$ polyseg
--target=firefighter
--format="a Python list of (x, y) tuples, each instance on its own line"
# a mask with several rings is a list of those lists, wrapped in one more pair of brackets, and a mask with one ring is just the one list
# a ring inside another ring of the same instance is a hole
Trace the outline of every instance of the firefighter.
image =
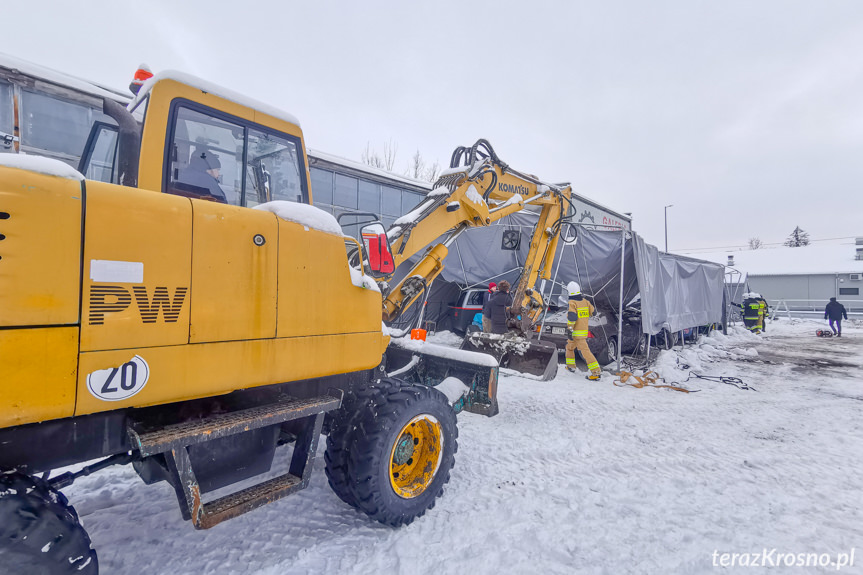
[(769, 307), (766, 301), (760, 293), (755, 293), (753, 294), (759, 305), (759, 322), (758, 326), (761, 331), (766, 331), (766, 321), (768, 317), (769, 313)]
[(565, 347), (566, 353), (566, 369), (575, 372), (575, 350), (579, 351), (591, 373), (586, 377), (590, 380), (600, 380), (601, 372), (598, 362), (588, 347), (587, 340), (589, 334), (588, 325), (588, 319), (594, 312), (594, 306), (582, 295), (579, 284), (572, 280), (567, 286), (569, 294), (569, 309), (567, 317), (567, 323), (570, 339)]
[(760, 304), (753, 293), (748, 292), (743, 294), (743, 301), (741, 305), (741, 309), (745, 328), (754, 333), (760, 333), (759, 324), (759, 313), (761, 310)]

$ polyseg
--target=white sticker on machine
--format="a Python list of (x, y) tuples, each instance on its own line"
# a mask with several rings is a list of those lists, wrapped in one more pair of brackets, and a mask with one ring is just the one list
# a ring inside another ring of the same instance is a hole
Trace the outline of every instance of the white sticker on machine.
[(140, 262), (114, 261), (107, 260), (90, 260), (90, 279), (94, 282), (125, 283), (143, 283), (144, 269), (144, 264)]
[(130, 398), (142, 390), (149, 379), (149, 367), (146, 361), (141, 357), (136, 355), (129, 361), (117, 367), (94, 371), (87, 376), (87, 388), (93, 396), (104, 401), (118, 401)]

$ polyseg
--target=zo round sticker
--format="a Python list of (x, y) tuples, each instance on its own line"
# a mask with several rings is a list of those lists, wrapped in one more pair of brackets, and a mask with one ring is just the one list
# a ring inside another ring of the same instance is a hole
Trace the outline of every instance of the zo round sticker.
[(92, 372), (87, 377), (87, 388), (93, 396), (104, 401), (119, 401), (132, 397), (143, 389), (149, 378), (149, 366), (143, 358), (137, 355), (129, 361), (120, 366)]

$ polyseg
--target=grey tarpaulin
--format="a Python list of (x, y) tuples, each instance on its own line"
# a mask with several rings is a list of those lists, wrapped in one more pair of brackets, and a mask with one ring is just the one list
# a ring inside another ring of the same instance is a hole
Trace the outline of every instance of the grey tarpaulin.
[[(529, 242), (535, 226), (536, 216), (529, 214), (515, 214), (492, 226), (468, 229), (450, 246), (448, 255), (444, 261), (444, 270), (434, 283), (453, 282), (465, 287), (485, 287), (490, 281), (499, 282), (505, 279), (514, 284), (518, 279), (529, 250)], [(595, 303), (603, 309), (615, 310), (619, 307), (621, 232), (589, 229), (579, 226), (573, 226), (561, 235), (572, 237), (577, 228), (577, 240), (569, 243), (559, 242), (551, 279), (557, 278), (553, 291), (549, 281), (542, 287), (542, 296), (554, 304), (570, 280), (579, 282), (584, 293), (593, 296)], [(638, 291), (631, 243), (627, 242), (625, 250), (624, 301), (628, 302), (637, 295)], [(505, 230), (520, 230), (521, 241), (518, 250), (504, 250), (501, 246)], [(434, 321), (441, 321), (435, 312), (445, 310), (435, 298), (435, 289), (429, 296), (426, 317)], [(420, 258), (422, 254), (417, 254), (400, 267), (392, 283), (399, 281)], [(455, 299), (450, 291), (444, 293), (453, 299), (447, 303), (453, 303)]]
[[(619, 310), (620, 300), (621, 245), (623, 234), (618, 230), (599, 230), (578, 226), (577, 237), (574, 243), (560, 242), (552, 275), (557, 278), (558, 286), (563, 287), (570, 281), (578, 282), (583, 293), (593, 296), (594, 305), (605, 310)], [(627, 241), (624, 250), (624, 272), (623, 301), (628, 304), (638, 293), (638, 289), (631, 241)], [(571, 230), (566, 230), (563, 236), (572, 236)]]
[(641, 298), (643, 333), (656, 334), (664, 328), (674, 332), (690, 327), (722, 322), (723, 312), (724, 278), (725, 271), (722, 265), (677, 255), (662, 253), (654, 246), (648, 244), (637, 234), (633, 234), (636, 271)]
[[(662, 253), (633, 233), (634, 241), (628, 240), (624, 252), (624, 303), (628, 303), (640, 293), (645, 333), (657, 334), (663, 327), (674, 330), (721, 321), (724, 268), (720, 265)], [(464, 287), (484, 287), (491, 281), (499, 282), (504, 279), (513, 283), (517, 281), (526, 257), (537, 217), (529, 213), (518, 213), (505, 218), (495, 225), (468, 229), (450, 246), (444, 269), (435, 283), (452, 282)], [(554, 304), (570, 280), (578, 281), (584, 293), (592, 296), (598, 308), (615, 311), (619, 309), (621, 260), (620, 253), (622, 234), (619, 230), (592, 229), (588, 226), (566, 226), (561, 237), (573, 237), (573, 230), (577, 230), (577, 240), (573, 242), (560, 241), (552, 273), (557, 282), (549, 299), (550, 286), (546, 284), (541, 294)], [(448, 304), (454, 303), (454, 291), (432, 289), (425, 315), (427, 319), (440, 322)], [(516, 229), (521, 232), (521, 242), (518, 250), (505, 250), (501, 247), (504, 230)], [(421, 257), (422, 253), (414, 256), (399, 268), (393, 282), (399, 281)], [(440, 296), (452, 299), (448, 301), (436, 301)]]

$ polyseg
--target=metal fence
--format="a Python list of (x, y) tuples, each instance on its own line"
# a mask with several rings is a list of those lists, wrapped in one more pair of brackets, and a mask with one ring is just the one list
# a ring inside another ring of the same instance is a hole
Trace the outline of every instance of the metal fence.
[[(781, 299), (777, 300), (768, 300), (770, 307), (770, 318), (772, 319), (778, 316), (823, 319), (825, 308), (827, 302), (822, 299), (817, 300), (797, 299)], [(863, 319), (863, 302), (859, 301), (851, 301), (845, 302), (839, 301), (845, 306), (849, 319)]]

